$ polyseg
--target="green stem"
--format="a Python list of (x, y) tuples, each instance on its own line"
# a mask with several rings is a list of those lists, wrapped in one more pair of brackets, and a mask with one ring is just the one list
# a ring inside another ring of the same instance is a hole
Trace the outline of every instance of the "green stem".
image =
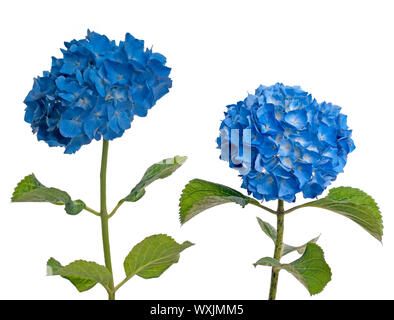
[(127, 277), (125, 279), (121, 281), (117, 286), (116, 284), (115, 291), (115, 292), (127, 282), (127, 281), (131, 278)]
[(271, 209), (265, 206), (260, 204), (258, 201), (254, 201), (254, 199), (249, 203), (265, 210), (266, 210), (266, 211), (276, 215), (277, 211)]
[(95, 210), (90, 208), (91, 207), (86, 206), (85, 207), (84, 209), (87, 211), (92, 213), (97, 216), (101, 216), (101, 214)]
[[(103, 140), (103, 144), (101, 164), (100, 179), (100, 215), (101, 219), (102, 235), (103, 247), (104, 253), (105, 265), (112, 275), (112, 268), (110, 248), (109, 238), (108, 223), (108, 217), (106, 201), (106, 175), (107, 169), (108, 149), (108, 145), (109, 145), (107, 140)], [(110, 285), (110, 289), (108, 292), (108, 300), (115, 300), (115, 293), (114, 289), (113, 276)]]
[(316, 201), (312, 201), (312, 202), (305, 203), (300, 205), (295, 206), (289, 209), (284, 212), (286, 214), (290, 213), (298, 209), (303, 208), (307, 206), (309, 206)]
[[(277, 261), (280, 261), (282, 250), (283, 243), (284, 221), (284, 205), (283, 200), (278, 200), (278, 207), (276, 215), (277, 215), (277, 235), (275, 244), (274, 257)], [(279, 269), (273, 266), (271, 274), (271, 282), (269, 294), (269, 300), (275, 300), (276, 296), (278, 281), (279, 273)]]
[(123, 201), (120, 201), (112, 211), (109, 215), (108, 218), (110, 218), (116, 213), (119, 208), (123, 203)]

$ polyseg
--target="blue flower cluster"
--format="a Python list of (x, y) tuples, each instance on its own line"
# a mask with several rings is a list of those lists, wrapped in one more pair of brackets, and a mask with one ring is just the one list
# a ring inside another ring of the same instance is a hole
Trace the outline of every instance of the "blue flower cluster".
[(171, 69), (165, 66), (166, 60), (164, 56), (149, 49), (144, 49), (144, 41), (136, 39), (131, 34), (126, 34), (125, 41), (121, 41), (118, 45), (105, 36), (88, 30), (86, 39), (65, 42), (66, 49), (61, 49), (64, 57), (60, 59), (52, 58), (51, 72), (44, 71), (43, 76), (35, 79), (33, 88), (24, 100), (26, 106), (25, 121), (31, 124), (33, 133), (37, 133), (38, 140), (43, 140), (50, 146), (60, 146), (65, 147), (65, 153), (74, 153), (83, 145), (90, 143), (93, 139), (100, 140), (102, 136), (105, 140), (111, 140), (121, 136), (130, 127), (135, 115), (142, 117), (146, 116), (148, 109), (155, 105), (156, 101), (168, 92), (172, 84), (169, 74)]
[(297, 193), (302, 191), (305, 198), (314, 198), (322, 193), (329, 184), (336, 179), (337, 174), (342, 172), (347, 160), (347, 155), (355, 149), (347, 123), (347, 116), (340, 113), (340, 107), (324, 102), (319, 104), (311, 95), (297, 87), (286, 86), (278, 83), (270, 87), (262, 86), (255, 90), (255, 95), (249, 94), (245, 100), (229, 106), (220, 127), (221, 134), (217, 141), (219, 146), (222, 150), (221, 158), (229, 162), (231, 167), (238, 169), (243, 180), (242, 186), (257, 199), (267, 201), (277, 199), (293, 202)]

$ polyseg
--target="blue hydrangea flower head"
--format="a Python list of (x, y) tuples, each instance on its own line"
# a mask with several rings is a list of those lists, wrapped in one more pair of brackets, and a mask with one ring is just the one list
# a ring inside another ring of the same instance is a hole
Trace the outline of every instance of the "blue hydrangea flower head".
[(94, 139), (98, 140), (102, 137), (107, 140), (112, 140), (123, 135), (124, 131), (130, 127), (134, 116), (145, 117), (149, 109), (155, 105), (156, 101), (169, 92), (172, 82), (169, 76), (171, 69), (166, 66), (166, 58), (162, 55), (144, 47), (144, 41), (136, 39), (131, 34), (126, 34), (125, 40), (117, 44), (105, 36), (89, 31), (85, 39), (65, 42), (65, 49), (61, 49), (64, 57), (59, 59), (53, 57), (51, 71), (45, 71), (42, 76), (36, 78), (32, 89), (24, 100), (26, 106), (25, 121), (31, 124), (33, 133), (37, 133), (38, 140), (43, 140), (50, 146), (60, 146), (65, 147), (65, 153), (73, 153), (80, 149), (82, 145), (88, 144)]
[(242, 186), (257, 199), (267, 201), (277, 199), (293, 202), (297, 193), (302, 192), (305, 198), (314, 198), (321, 194), (343, 169), (346, 163), (348, 154), (353, 151), (355, 147), (348, 128), (346, 115), (340, 113), (340, 107), (327, 102), (319, 103), (309, 94), (297, 86), (291, 87), (278, 83), (270, 87), (262, 86), (256, 89), (255, 94), (249, 94), (244, 100), (232, 105), (227, 106), (227, 111), (220, 127), (221, 134), (217, 141), (219, 146), (222, 150), (221, 159), (228, 161), (230, 167), (238, 169), (243, 181)]

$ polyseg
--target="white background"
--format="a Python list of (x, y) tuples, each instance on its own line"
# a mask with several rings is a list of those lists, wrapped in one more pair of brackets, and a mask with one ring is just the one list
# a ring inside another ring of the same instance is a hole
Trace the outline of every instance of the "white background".
[[(181, 228), (178, 219), (178, 201), (182, 188), (190, 179), (197, 177), (228, 185), (240, 190), (241, 181), (236, 172), (219, 160), (215, 142), (225, 106), (243, 98), (260, 84), (269, 85), (279, 81), (289, 85), (299, 85), (320, 101), (326, 100), (342, 106), (354, 135), (357, 148), (350, 156), (345, 171), (334, 184), (358, 187), (375, 197), (380, 206), (384, 220), (383, 246), (355, 223), (335, 213), (309, 208), (287, 216), (285, 224), (285, 242), (298, 245), (321, 233), (320, 243), (333, 273), (332, 280), (321, 294), (311, 297), (300, 283), (286, 272), (280, 273), (278, 299), (393, 299), (394, 272), (393, 153), (393, 91), (394, 57), (393, 34), (394, 26), (392, 1), (145, 1), (37, 1), (2, 1), (0, 5), (1, 54), (0, 65), (1, 118), (0, 215), (0, 299), (98, 299), (107, 297), (100, 285), (80, 295), (70, 283), (59, 277), (46, 277), (46, 260), (52, 256), (65, 264), (80, 258), (103, 263), (99, 218), (87, 212), (74, 216), (67, 215), (62, 208), (48, 204), (9, 203), (13, 188), (20, 179), (33, 171), (44, 184), (67, 190), (73, 198), (81, 198), (91, 207), (98, 207), (98, 178), (101, 143), (93, 142), (72, 156), (64, 154), (61, 148), (50, 148), (43, 142), (38, 143), (28, 124), (24, 123), (24, 98), (32, 86), (33, 78), (50, 68), (51, 56), (59, 56), (63, 41), (83, 38), (88, 28), (119, 41), (129, 32), (166, 56), (172, 69), (173, 88), (150, 112), (147, 118), (136, 118), (124, 136), (110, 144), (108, 179), (109, 207), (128, 193), (150, 164), (177, 154), (189, 156), (187, 163), (170, 178), (153, 183), (139, 202), (124, 205), (110, 221), (112, 255), (116, 282), (123, 279), (122, 261), (134, 244), (151, 234), (168, 233), (178, 241), (189, 240), (197, 244), (183, 253), (181, 259), (158, 279), (147, 280), (135, 277), (117, 292), (118, 299), (265, 299), (268, 293), (270, 272), (268, 268), (251, 266), (258, 258), (273, 255), (273, 244), (258, 227), (256, 215), (275, 224), (275, 217), (252, 206), (242, 209), (232, 203), (217, 207), (198, 215)], [(298, 258), (293, 255), (284, 261)]]

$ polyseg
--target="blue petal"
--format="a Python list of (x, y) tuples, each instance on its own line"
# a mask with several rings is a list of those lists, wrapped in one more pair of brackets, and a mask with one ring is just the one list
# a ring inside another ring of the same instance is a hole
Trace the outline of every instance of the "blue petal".
[(294, 174), (297, 178), (298, 179), (300, 184), (300, 188), (303, 188), (304, 184), (310, 181), (312, 174), (312, 169), (313, 169), (311, 164), (306, 164), (299, 162), (295, 165)]
[(171, 68), (167, 67), (157, 60), (150, 60), (149, 62), (149, 66), (157, 75), (161, 76), (166, 77), (170, 74)]
[(285, 170), (290, 170), (294, 168), (294, 163), (291, 157), (280, 157), (280, 162), (283, 168), (285, 168)]
[(256, 188), (259, 193), (265, 195), (277, 195), (278, 191), (278, 187), (277, 182), (275, 176), (274, 176), (270, 174), (265, 174), (259, 181)]
[(119, 127), (123, 130), (129, 129), (131, 126), (132, 116), (131, 119), (130, 119), (126, 112), (120, 112), (118, 117), (118, 121)]
[(337, 158), (338, 154), (338, 149), (336, 148), (329, 147), (325, 149), (322, 153), (323, 156), (326, 157), (334, 159)]
[(74, 138), (73, 138), (67, 146), (65, 150), (65, 153), (68, 154), (72, 154), (79, 150), (80, 149), (82, 145), (87, 144), (91, 141), (85, 136), (79, 136)]
[(83, 84), (83, 77), (81, 71), (77, 69), (76, 72), (76, 78), (80, 86), (81, 85)]
[(110, 41), (109, 40), (105, 35), (101, 35), (97, 33), (93, 32), (89, 32), (87, 38), (89, 39), (89, 43), (86, 46), (92, 53), (97, 55), (104, 54), (111, 49)]
[(285, 114), (285, 115), (284, 119), (286, 123), (298, 129), (299, 130), (305, 127), (307, 123), (307, 115), (305, 110), (294, 110), (296, 111), (291, 111)]
[(66, 120), (62, 119), (59, 124), (59, 129), (61, 134), (65, 137), (72, 138), (78, 136), (82, 134), (82, 123), (78, 121), (74, 120)]
[(166, 62), (166, 57), (163, 55), (159, 53), (151, 53), (150, 55), (150, 59), (152, 60), (156, 60), (160, 62), (161, 64), (165, 64)]
[(35, 110), (37, 107), (36, 105), (28, 105), (26, 109), (25, 110), (24, 122), (25, 120), (28, 123), (32, 123), (34, 118), (34, 114)]
[(320, 157), (319, 153), (305, 149), (303, 153), (303, 156), (301, 160), (307, 163), (314, 164), (318, 161), (320, 160), (321, 156)]
[(279, 146), (278, 154), (281, 156), (288, 156), (293, 153), (293, 143), (288, 139), (282, 139)]
[(304, 198), (314, 198), (321, 194), (324, 190), (324, 188), (319, 184), (315, 182), (311, 182), (307, 184), (302, 188)]
[(93, 139), (96, 135), (99, 128), (101, 124), (101, 121), (97, 118), (93, 116), (88, 117), (90, 118), (85, 119), (83, 126), (84, 131), (87, 136), (91, 139)]
[(75, 93), (81, 90), (81, 89), (78, 83), (75, 80), (68, 78), (63, 77), (65, 76), (61, 76), (56, 79), (56, 84), (59, 89), (68, 93)]
[(90, 72), (89, 74), (89, 78), (93, 83), (94, 84), (97, 91), (100, 95), (102, 97), (106, 97), (106, 91), (104, 81), (102, 77), (96, 72)]
[(169, 88), (173, 87), (172, 86), (172, 80), (169, 78), (162, 78), (161, 81), (156, 84), (152, 87), (153, 95), (154, 95), (154, 99), (157, 100), (159, 99), (169, 92)]
[(118, 121), (116, 117), (113, 117), (113, 118), (109, 120), (109, 128), (112, 130), (116, 133), (120, 133), (121, 131), (121, 129), (119, 127)]
[(144, 41), (140, 40), (134, 38), (131, 34), (127, 33), (126, 38), (124, 44), (125, 51), (128, 59), (129, 59), (136, 62), (140, 65), (145, 65), (146, 61), (146, 58), (143, 50), (144, 48)]
[(323, 141), (334, 147), (336, 147), (336, 141), (337, 137), (336, 132), (336, 128), (327, 126), (323, 123), (321, 123), (318, 130), (318, 139), (321, 141)]
[(269, 171), (270, 172), (276, 176), (278, 177), (287, 179), (291, 177), (292, 176), (291, 171), (291, 169), (286, 166), (283, 165), (279, 162), (274, 168)]
[(300, 191), (299, 188), (299, 182), (293, 176), (292, 178), (286, 179), (283, 178), (279, 180), (279, 188), (278, 195), (279, 199), (282, 199), (288, 201), (292, 201), (293, 198), (296, 193)]
[(59, 97), (60, 97), (65, 100), (71, 102), (77, 97), (74, 94), (70, 93), (59, 93)]
[(66, 74), (71, 75), (75, 72), (76, 68), (75, 64), (73, 63), (64, 63), (60, 70), (60, 72)]
[(132, 75), (132, 70), (129, 65), (115, 62), (107, 61), (105, 61), (104, 64), (107, 76), (111, 83), (116, 84), (124, 84), (128, 83), (131, 73)]
[(258, 147), (259, 152), (266, 158), (268, 158), (274, 156), (277, 152), (278, 148), (274, 140), (270, 137), (264, 136), (266, 137), (259, 138), (261, 139), (259, 144)]

